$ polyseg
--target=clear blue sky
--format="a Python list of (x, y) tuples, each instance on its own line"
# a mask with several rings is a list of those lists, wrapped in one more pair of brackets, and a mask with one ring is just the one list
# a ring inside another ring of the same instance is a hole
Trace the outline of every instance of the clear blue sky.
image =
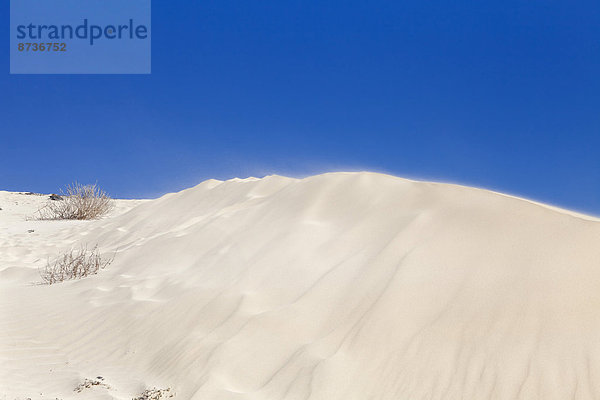
[(8, 75), (8, 1), (0, 6), (3, 17), (1, 61), (5, 72), (0, 75), (0, 190), (53, 192), (70, 181), (98, 182), (116, 197), (154, 196), (188, 187), (205, 179), (277, 173), (296, 176), (336, 170), (372, 170), (410, 177), (480, 186), (600, 215), (600, 2), (595, 1), (345, 1), (245, 0), (153, 1), (151, 76), (105, 75), (58, 76), (46, 75)]

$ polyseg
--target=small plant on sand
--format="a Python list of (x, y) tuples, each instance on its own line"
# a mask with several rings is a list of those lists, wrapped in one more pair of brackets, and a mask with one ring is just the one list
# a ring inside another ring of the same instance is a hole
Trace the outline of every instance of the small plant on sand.
[(158, 389), (154, 388), (152, 389), (148, 389), (144, 391), (141, 395), (131, 400), (158, 400), (175, 397), (175, 393), (171, 391), (171, 388), (163, 389)]
[(58, 200), (49, 201), (47, 205), (39, 210), (39, 219), (46, 220), (85, 220), (96, 219), (108, 213), (113, 207), (113, 201), (108, 194), (97, 186), (97, 184), (83, 185), (76, 182), (61, 190), (61, 196), (57, 196)]
[(53, 262), (48, 261), (45, 267), (39, 271), (43, 282), (49, 285), (67, 280), (80, 279), (90, 275), (94, 275), (111, 264), (114, 258), (108, 259), (103, 259), (100, 254), (97, 245), (90, 250), (85, 246), (77, 250), (72, 249), (62, 254)]
[(104, 378), (101, 377), (97, 377), (97, 379), (88, 379), (86, 378), (83, 383), (79, 384), (74, 390), (75, 392), (80, 393), (85, 389), (89, 389), (95, 386), (102, 387), (107, 389), (111, 389), (111, 387), (103, 382)]

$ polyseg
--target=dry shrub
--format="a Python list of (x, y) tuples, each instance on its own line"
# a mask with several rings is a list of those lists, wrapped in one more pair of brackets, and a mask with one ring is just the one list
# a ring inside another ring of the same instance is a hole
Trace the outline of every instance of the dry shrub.
[(52, 200), (43, 208), (39, 212), (40, 219), (47, 220), (85, 220), (96, 219), (108, 213), (113, 207), (113, 201), (108, 194), (97, 186), (97, 184), (83, 185), (76, 182), (61, 190), (61, 200)]
[(100, 254), (97, 246), (90, 250), (85, 246), (77, 250), (72, 249), (62, 254), (53, 262), (48, 261), (45, 267), (39, 271), (43, 282), (50, 285), (56, 283), (62, 282), (66, 280), (80, 279), (90, 275), (94, 275), (111, 264), (114, 258), (108, 259), (103, 259)]

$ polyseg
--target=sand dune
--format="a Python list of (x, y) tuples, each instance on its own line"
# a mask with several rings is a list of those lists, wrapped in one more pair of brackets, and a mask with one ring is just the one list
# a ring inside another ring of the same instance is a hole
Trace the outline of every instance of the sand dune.
[[(85, 222), (26, 220), (46, 199), (0, 191), (0, 399), (131, 399), (147, 388), (171, 388), (177, 399), (305, 399), (318, 400), (411, 399), (508, 399), (600, 399), (600, 224), (598, 220), (501, 194), (461, 186), (411, 181), (373, 173), (334, 173), (299, 180), (277, 176), (255, 179), (205, 182), (193, 188), (146, 202), (121, 201), (111, 216), (97, 221)], [(82, 244), (97, 245), (107, 254), (116, 254), (113, 265), (96, 276), (54, 285), (41, 285), (37, 269), (62, 251)], [(74, 392), (80, 383), (102, 375), (102, 384)]]

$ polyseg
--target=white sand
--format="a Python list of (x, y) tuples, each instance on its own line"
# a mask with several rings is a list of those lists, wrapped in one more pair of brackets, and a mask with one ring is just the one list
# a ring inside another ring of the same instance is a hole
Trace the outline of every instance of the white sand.
[[(336, 173), (299, 180), (275, 176), (257, 180), (208, 181), (190, 189), (147, 202), (121, 201), (112, 216), (92, 222), (25, 221), (45, 199), (0, 191), (0, 399), (130, 399), (147, 388), (173, 388), (177, 399), (309, 399), (313, 400), (528, 399), (600, 399), (600, 221), (513, 197), (462, 186), (417, 182), (372, 173)], [(38, 268), (61, 251), (80, 244), (97, 245), (107, 254), (117, 251), (113, 265), (96, 276), (49, 286), (39, 285)], [(105, 385), (73, 392), (78, 384), (102, 375)]]

